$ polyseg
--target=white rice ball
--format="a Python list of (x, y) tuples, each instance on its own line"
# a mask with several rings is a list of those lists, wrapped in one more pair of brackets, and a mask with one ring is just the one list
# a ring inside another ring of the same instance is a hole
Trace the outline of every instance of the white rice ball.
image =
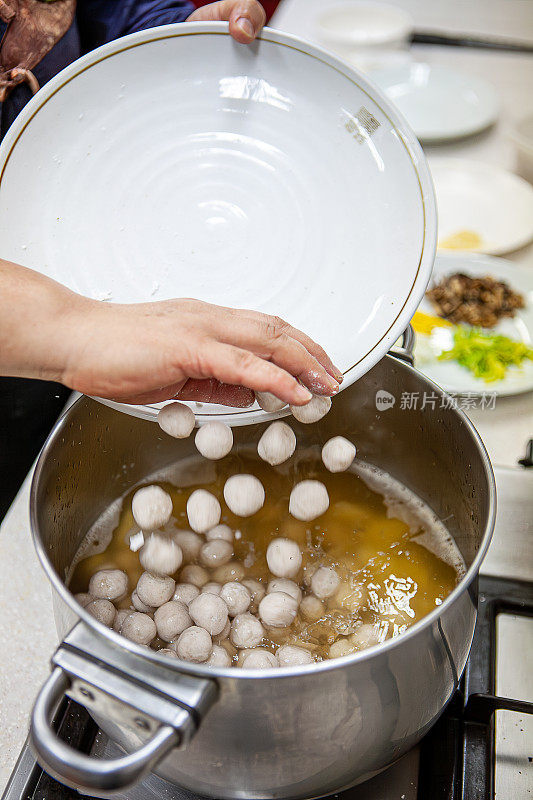
[(290, 595), (292, 597), (300, 604), (302, 597), (302, 592), (298, 585), (294, 581), (284, 578), (275, 578), (268, 583), (267, 589), (267, 593), (278, 592), (283, 592)]
[(314, 595), (320, 599), (325, 599), (334, 595), (338, 588), (340, 583), (339, 577), (335, 570), (332, 568), (322, 566), (317, 569), (313, 575), (311, 581), (311, 589)]
[(191, 584), (200, 589), (209, 582), (209, 573), (202, 566), (191, 564), (184, 567), (181, 571), (179, 577), (181, 583)]
[(126, 617), (132, 613), (131, 609), (121, 609), (116, 612), (115, 619), (113, 623), (113, 630), (120, 634), (121, 628), (124, 621)]
[(212, 648), (211, 654), (205, 663), (206, 665), (226, 668), (231, 666), (232, 661), (230, 656), (226, 649), (216, 644)]
[(276, 656), (265, 648), (256, 648), (247, 651), (243, 657), (241, 663), (241, 667), (245, 669), (268, 669), (275, 668), (279, 666)]
[(130, 640), (139, 644), (148, 645), (155, 638), (157, 631), (155, 622), (146, 614), (136, 611), (129, 614), (124, 620), (120, 631), (121, 635)]
[(249, 613), (245, 612), (236, 616), (233, 620), (231, 627), (230, 639), (233, 644), (240, 649), (243, 648), (253, 648), (259, 645), (264, 635), (264, 629), (261, 623), (256, 617)]
[(217, 539), (207, 542), (203, 545), (200, 551), (200, 560), (204, 566), (212, 568), (228, 563), (231, 559), (233, 555), (233, 548), (232, 544), (222, 539)]
[(89, 593), (92, 599), (96, 598), (100, 599), (117, 600), (121, 598), (126, 594), (128, 587), (128, 576), (124, 571), (117, 569), (106, 569), (96, 572), (91, 578), (89, 584)]
[(201, 547), (203, 543), (203, 539), (198, 534), (191, 531), (183, 530), (172, 533), (172, 537), (175, 542), (181, 549), (184, 563), (187, 563), (193, 561), (198, 558)]
[(274, 422), (264, 432), (259, 441), (257, 450), (261, 459), (274, 466), (282, 463), (289, 459), (294, 453), (296, 446), (296, 437), (291, 427), (283, 422)]
[(220, 594), (221, 599), (225, 602), (228, 609), (229, 616), (232, 617), (247, 611), (251, 602), (251, 595), (248, 589), (243, 584), (233, 581), (225, 584), (222, 588)]
[(254, 476), (246, 474), (240, 474), (229, 477), (225, 484), (223, 492), (226, 503), (228, 507), (235, 515), (243, 517), (249, 517), (256, 513), (263, 506), (265, 498), (265, 491), (260, 481)]
[(345, 638), (338, 640), (331, 645), (329, 649), (328, 658), (336, 658), (341, 657), (352, 654), (357, 650), (356, 646), (349, 640)]
[(329, 506), (329, 498), (327, 490), (323, 483), (315, 480), (304, 480), (295, 485), (291, 492), (289, 503), (289, 511), (293, 517), (299, 520), (306, 521), (311, 521), (325, 513)]
[(201, 489), (196, 489), (190, 496), (187, 502), (187, 513), (190, 526), (196, 533), (204, 533), (218, 524), (220, 520), (221, 512), (220, 504), (216, 497), (208, 491)]
[(155, 611), (155, 607), (148, 605), (140, 600), (136, 590), (134, 590), (131, 596), (131, 603), (135, 610), (144, 613), (151, 614)]
[(219, 524), (210, 530), (205, 534), (206, 541), (212, 541), (217, 539), (221, 539), (230, 543), (234, 542), (233, 541), (233, 533), (231, 529), (228, 525), (223, 524)]
[(174, 539), (157, 533), (152, 533), (147, 540), (139, 552), (139, 559), (141, 564), (145, 571), (160, 575), (170, 575), (176, 572), (182, 564), (183, 556), (181, 549)]
[(375, 626), (369, 623), (361, 625), (351, 636), (350, 639), (357, 649), (363, 649), (378, 644), (379, 640), (378, 630)]
[(291, 645), (283, 645), (275, 652), (281, 667), (289, 666), (304, 665), (313, 663), (313, 658), (310, 652), (303, 648)]
[(303, 406), (290, 406), (291, 413), (299, 422), (307, 424), (317, 422), (329, 412), (332, 402), (330, 397), (319, 395), (313, 395), (312, 399)]
[(96, 599), (88, 593), (78, 593), (74, 595), (74, 599), (84, 608), (91, 602)]
[(170, 576), (157, 576), (145, 571), (140, 577), (136, 589), (137, 595), (141, 602), (152, 607), (158, 607), (169, 601), (174, 593), (175, 586), (175, 582)]
[(259, 615), (263, 623), (268, 626), (278, 628), (289, 626), (294, 620), (296, 616), (298, 608), (298, 603), (293, 597), (283, 592), (273, 592), (265, 596), (259, 605)]
[(171, 516), (173, 507), (170, 495), (157, 485), (152, 485), (140, 489), (135, 492), (132, 501), (132, 512), (136, 523), (142, 530), (149, 531), (159, 528), (167, 524)]
[(191, 626), (180, 635), (176, 643), (176, 652), (179, 657), (184, 660), (195, 663), (200, 663), (204, 662), (209, 658), (212, 648), (212, 642), (211, 637), (205, 628), (195, 626)]
[(302, 562), (302, 556), (298, 544), (291, 540), (284, 538), (275, 538), (268, 546), (266, 554), (266, 559), (270, 571), (274, 576), (289, 578), (294, 576), (300, 569)]
[(316, 597), (312, 595), (308, 595), (302, 599), (299, 610), (301, 615), (309, 622), (316, 622), (324, 615), (325, 611), (321, 601)]
[(250, 603), (251, 610), (256, 610), (260, 602), (266, 594), (265, 588), (258, 580), (250, 578), (246, 578), (242, 580), (242, 584), (249, 590), (251, 597), (251, 605)]
[(208, 593), (202, 593), (190, 603), (188, 609), (191, 617), (195, 624), (207, 630), (210, 635), (216, 635), (222, 632), (228, 620), (228, 610), (226, 604), (219, 596)]
[(200, 594), (200, 589), (195, 585), (188, 583), (176, 583), (175, 589), (172, 600), (178, 600), (187, 605), (196, 597)]
[(195, 437), (195, 443), (198, 450), (203, 456), (211, 460), (218, 460), (224, 457), (230, 452), (233, 445), (233, 436), (231, 428), (225, 423), (214, 421), (205, 424), (199, 427)]
[(106, 599), (96, 599), (93, 600), (85, 606), (85, 610), (98, 621), (107, 626), (108, 627), (112, 627), (116, 614), (116, 609), (112, 602)]
[(155, 610), (154, 619), (157, 629), (158, 636), (165, 641), (169, 642), (173, 640), (187, 628), (193, 624), (186, 605), (182, 602), (177, 600), (171, 600)]
[(278, 411), (286, 406), (286, 402), (278, 398), (270, 392), (261, 392), (255, 391), (255, 398), (259, 406), (268, 413), (273, 413)]
[(352, 464), (356, 454), (356, 448), (352, 443), (342, 436), (337, 436), (330, 439), (322, 448), (322, 460), (325, 466), (330, 472), (335, 473), (346, 471)]
[(229, 619), (228, 619), (223, 629), (219, 634), (213, 635), (212, 639), (214, 643), (218, 644), (222, 644), (226, 640), (227, 640), (230, 634), (231, 630), (231, 623)]
[(169, 435), (175, 438), (181, 439), (186, 438), (191, 434), (195, 424), (195, 417), (193, 411), (187, 406), (178, 402), (167, 403), (158, 413), (157, 421), (161, 429)]

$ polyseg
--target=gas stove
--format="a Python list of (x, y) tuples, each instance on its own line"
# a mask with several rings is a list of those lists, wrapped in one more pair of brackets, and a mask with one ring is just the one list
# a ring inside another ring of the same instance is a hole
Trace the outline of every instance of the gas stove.
[[(506, 800), (522, 800), (533, 795), (533, 673), (530, 666), (533, 649), (533, 470), (496, 468), (499, 507), (493, 543), (484, 563), (479, 581), (479, 614), (473, 645), (465, 672), (455, 694), (439, 721), (419, 745), (388, 769), (370, 781), (333, 797), (337, 800)], [(84, 800), (85, 796), (60, 785), (41, 770), (26, 743), (2, 800)], [(76, 748), (97, 758), (119, 755), (118, 749), (96, 726), (83, 707), (67, 698), (57, 711), (55, 723), (58, 734)], [(153, 775), (141, 784), (115, 797), (121, 800), (204, 800), (193, 793), (178, 788)]]

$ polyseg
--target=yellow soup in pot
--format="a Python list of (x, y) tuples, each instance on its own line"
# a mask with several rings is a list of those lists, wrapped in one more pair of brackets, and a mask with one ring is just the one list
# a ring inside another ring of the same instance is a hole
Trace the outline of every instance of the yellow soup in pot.
[[(232, 564), (238, 564), (237, 579), (255, 578), (266, 588), (273, 577), (265, 561), (268, 544), (279, 536), (298, 542), (302, 556), (302, 567), (294, 578), (304, 597), (310, 594), (310, 579), (317, 566), (333, 567), (341, 580), (335, 595), (323, 600), (319, 618), (311, 619), (300, 611), (289, 627), (267, 628), (261, 646), (275, 652), (282, 644), (292, 644), (308, 650), (316, 661), (348, 654), (399, 635), (433, 609), (452, 591), (465, 570), (460, 554), (446, 529), (422, 501), (385, 473), (356, 460), (349, 471), (332, 474), (324, 468), (316, 448), (301, 449), (286, 463), (272, 468), (251, 451), (233, 452), (220, 462), (207, 462), (199, 456), (187, 460), (153, 480), (171, 494), (174, 515), (164, 529), (166, 534), (189, 529), (185, 503), (194, 489), (205, 488), (218, 498), (222, 507), (222, 520), (234, 533)], [(131, 513), (131, 493), (95, 525), (78, 553), (69, 583), (72, 592), (87, 592), (91, 576), (100, 569), (122, 569), (128, 574), (128, 594), (115, 604), (120, 608), (130, 608), (130, 595), (143, 571), (138, 554), (130, 549), (130, 537), (139, 532)], [(222, 489), (227, 478), (240, 472), (255, 475), (265, 487), (265, 505), (249, 518), (236, 517), (226, 508)], [(292, 487), (302, 479), (316, 479), (326, 484), (330, 500), (329, 510), (312, 522), (302, 522), (289, 515), (289, 497)], [(227, 640), (224, 644), (235, 664), (239, 663), (239, 651)], [(169, 648), (169, 644), (156, 636), (150, 645), (153, 649)], [(178, 581), (181, 566), (174, 578)], [(226, 580), (232, 580), (227, 569)]]

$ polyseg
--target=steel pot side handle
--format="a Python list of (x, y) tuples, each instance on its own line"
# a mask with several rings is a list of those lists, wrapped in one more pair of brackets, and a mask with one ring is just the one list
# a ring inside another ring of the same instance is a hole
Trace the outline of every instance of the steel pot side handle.
[(46, 772), (63, 784), (92, 796), (106, 798), (112, 793), (129, 788), (138, 782), (178, 743), (179, 737), (177, 731), (171, 725), (163, 725), (157, 729), (153, 736), (135, 752), (115, 759), (96, 759), (75, 750), (57, 736), (51, 727), (51, 719), (58, 703), (68, 688), (69, 680), (61, 668), (56, 667), (43, 686), (35, 703), (31, 720), (30, 735), (31, 744), (39, 762)]
[[(42, 688), (34, 705), (30, 727), (30, 742), (37, 760), (46, 771), (60, 782), (89, 796), (107, 798), (136, 784), (148, 773), (175, 747), (185, 746), (195, 734), (204, 716), (218, 697), (218, 685), (214, 679), (197, 677), (183, 672), (171, 664), (155, 663), (133, 651), (119, 648), (106, 637), (79, 621), (60, 645), (52, 658), (52, 672)], [(104, 760), (79, 753), (58, 737), (52, 726), (52, 719), (59, 702), (65, 694), (85, 707), (96, 718), (110, 722), (127, 732), (128, 754), (117, 758)]]
[(400, 347), (394, 347), (389, 350), (389, 355), (405, 362), (412, 366), (414, 365), (414, 350), (415, 338), (414, 331), (410, 323), (402, 335), (402, 343)]

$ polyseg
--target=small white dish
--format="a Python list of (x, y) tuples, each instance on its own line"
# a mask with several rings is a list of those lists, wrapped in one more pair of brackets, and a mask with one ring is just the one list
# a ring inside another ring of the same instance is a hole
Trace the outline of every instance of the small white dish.
[(348, 59), (377, 54), (407, 47), (414, 25), (412, 18), (407, 12), (395, 5), (367, 0), (353, 0), (337, 5), (326, 4), (324, 10), (319, 13), (314, 21), (318, 40), (330, 49)]
[(371, 71), (370, 76), (404, 115), (420, 140), (425, 143), (437, 143), (467, 136), (480, 132), (495, 122), (499, 112), (499, 104), (496, 92), (490, 84), (474, 76), (463, 74), (441, 66), (414, 62), (409, 64), (397, 65)]
[[(488, 404), (492, 395), (513, 395), (533, 390), (533, 361), (525, 361), (521, 367), (510, 367), (504, 380), (488, 383), (474, 376), (470, 371), (453, 361), (438, 361), (439, 352), (453, 347), (453, 330), (447, 327), (437, 329), (430, 345), (426, 336), (415, 334), (415, 366), (448, 392), (455, 394), (478, 396), (486, 395)], [(486, 329), (488, 333), (498, 333), (533, 346), (533, 275), (530, 270), (518, 267), (506, 260), (482, 255), (450, 255), (438, 254), (436, 260), (430, 284), (437, 283), (448, 275), (458, 272), (474, 277), (490, 276), (507, 284), (525, 297), (526, 307), (517, 311), (514, 317), (502, 319), (493, 329)], [(425, 296), (418, 310), (428, 314), (436, 314), (432, 305)]]
[[(0, 210), (3, 257), (31, 266), (87, 296), (127, 303), (185, 297), (280, 315), (319, 341), (344, 373), (346, 387), (372, 367), (403, 332), (422, 297), (431, 272), (436, 244), (436, 209), (429, 170), (418, 141), (401, 116), (362, 75), (320, 49), (287, 34), (266, 29), (252, 46), (237, 45), (223, 23), (185, 23), (138, 32), (87, 54), (45, 85), (20, 114), (0, 147)], [(199, 424), (216, 416), (236, 425), (268, 418), (260, 408), (238, 409), (191, 403)], [(124, 411), (154, 420), (159, 407), (114, 405)]]
[(459, 159), (434, 158), (429, 161), (437, 198), (439, 235), (438, 250), (479, 252), (487, 254), (499, 255), (514, 251), (528, 244), (533, 238), (533, 187), (523, 179), (499, 167), (488, 163)]

